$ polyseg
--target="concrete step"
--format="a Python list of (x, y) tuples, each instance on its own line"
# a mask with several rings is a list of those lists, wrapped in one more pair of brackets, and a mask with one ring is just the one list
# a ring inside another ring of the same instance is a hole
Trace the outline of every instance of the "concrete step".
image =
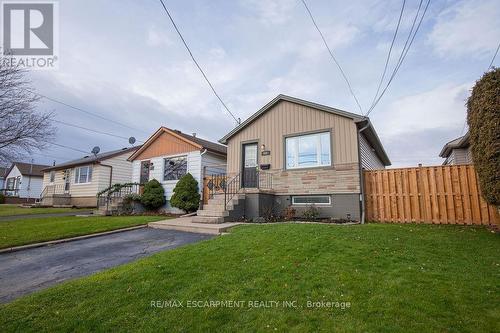
[(220, 210), (206, 210), (205, 209), (197, 211), (197, 216), (201, 216), (218, 217), (225, 217), (229, 216), (229, 212), (228, 211)]
[(175, 230), (189, 232), (217, 235), (228, 231), (228, 229), (234, 226), (240, 224), (238, 223), (207, 224), (192, 223), (191, 218), (180, 218), (168, 220), (149, 223), (148, 226), (153, 228), (171, 230)]
[(195, 216), (192, 218), (192, 222), (195, 223), (218, 224), (223, 223), (224, 223), (224, 217), (203, 216)]

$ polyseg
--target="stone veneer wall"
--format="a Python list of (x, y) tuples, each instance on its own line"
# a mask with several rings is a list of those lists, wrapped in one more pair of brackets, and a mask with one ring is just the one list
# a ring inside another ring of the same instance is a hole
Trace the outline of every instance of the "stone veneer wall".
[(272, 187), (276, 195), (327, 194), (354, 193), (360, 193), (359, 168), (358, 162), (348, 164), (336, 165), (332, 167), (327, 167), (291, 170), (269, 170), (272, 175)]

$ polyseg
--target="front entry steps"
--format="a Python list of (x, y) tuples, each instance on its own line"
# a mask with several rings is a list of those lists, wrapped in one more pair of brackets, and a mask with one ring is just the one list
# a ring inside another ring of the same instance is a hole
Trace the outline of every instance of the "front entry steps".
[(192, 220), (195, 217), (183, 217), (181, 218), (171, 219), (162, 221), (152, 222), (148, 224), (149, 227), (158, 229), (173, 230), (188, 232), (208, 234), (215, 235), (220, 235), (227, 232), (230, 228), (240, 224), (241, 223), (229, 223), (229, 222), (217, 224), (209, 224), (193, 223)]
[(197, 216), (193, 217), (192, 222), (195, 223), (218, 224), (231, 221), (237, 221), (242, 219), (244, 215), (244, 207), (245, 193), (240, 193), (233, 196), (233, 197), (224, 208), (225, 198), (224, 194), (215, 194), (202, 209), (197, 211)]

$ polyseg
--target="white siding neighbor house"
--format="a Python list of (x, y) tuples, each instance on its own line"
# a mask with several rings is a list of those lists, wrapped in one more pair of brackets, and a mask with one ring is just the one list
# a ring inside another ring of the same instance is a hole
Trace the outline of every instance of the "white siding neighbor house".
[(132, 163), (126, 159), (140, 147), (130, 147), (89, 156), (50, 167), (45, 167), (43, 175), (43, 182), (42, 205), (68, 205), (80, 207), (95, 207), (97, 204), (97, 194), (114, 184), (130, 183), (132, 180)]
[(42, 190), (42, 186), (43, 174), (42, 169), (49, 167), (46, 165), (42, 165), (18, 162), (14, 162), (6, 174), (4, 184), (4, 194), (9, 197), (15, 197), (21, 199), (27, 199), (26, 202), (33, 202), (40, 197)]
[(470, 146), (469, 131), (463, 136), (455, 139), (445, 144), (441, 151), (439, 156), (446, 159), (445, 160), (442, 165), (450, 165), (473, 164)]
[(206, 166), (219, 167), (225, 170), (226, 156), (226, 146), (199, 138), (195, 134), (189, 135), (177, 130), (161, 127), (143, 144), (143, 146), (130, 156), (129, 161), (133, 162), (132, 182), (143, 184), (152, 179), (156, 179), (163, 185), (167, 202), (164, 210), (174, 213), (180, 213), (179, 210), (171, 206), (169, 202), (176, 184), (181, 177), (189, 172), (198, 182), (199, 189), (201, 193), (203, 185), (203, 168)]

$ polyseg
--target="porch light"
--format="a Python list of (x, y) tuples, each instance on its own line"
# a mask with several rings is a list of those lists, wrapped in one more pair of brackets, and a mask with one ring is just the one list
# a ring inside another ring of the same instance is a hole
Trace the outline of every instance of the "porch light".
[(262, 144), (261, 146), (261, 150), (264, 151), (265, 151), (266, 146), (264, 145), (266, 144)]

